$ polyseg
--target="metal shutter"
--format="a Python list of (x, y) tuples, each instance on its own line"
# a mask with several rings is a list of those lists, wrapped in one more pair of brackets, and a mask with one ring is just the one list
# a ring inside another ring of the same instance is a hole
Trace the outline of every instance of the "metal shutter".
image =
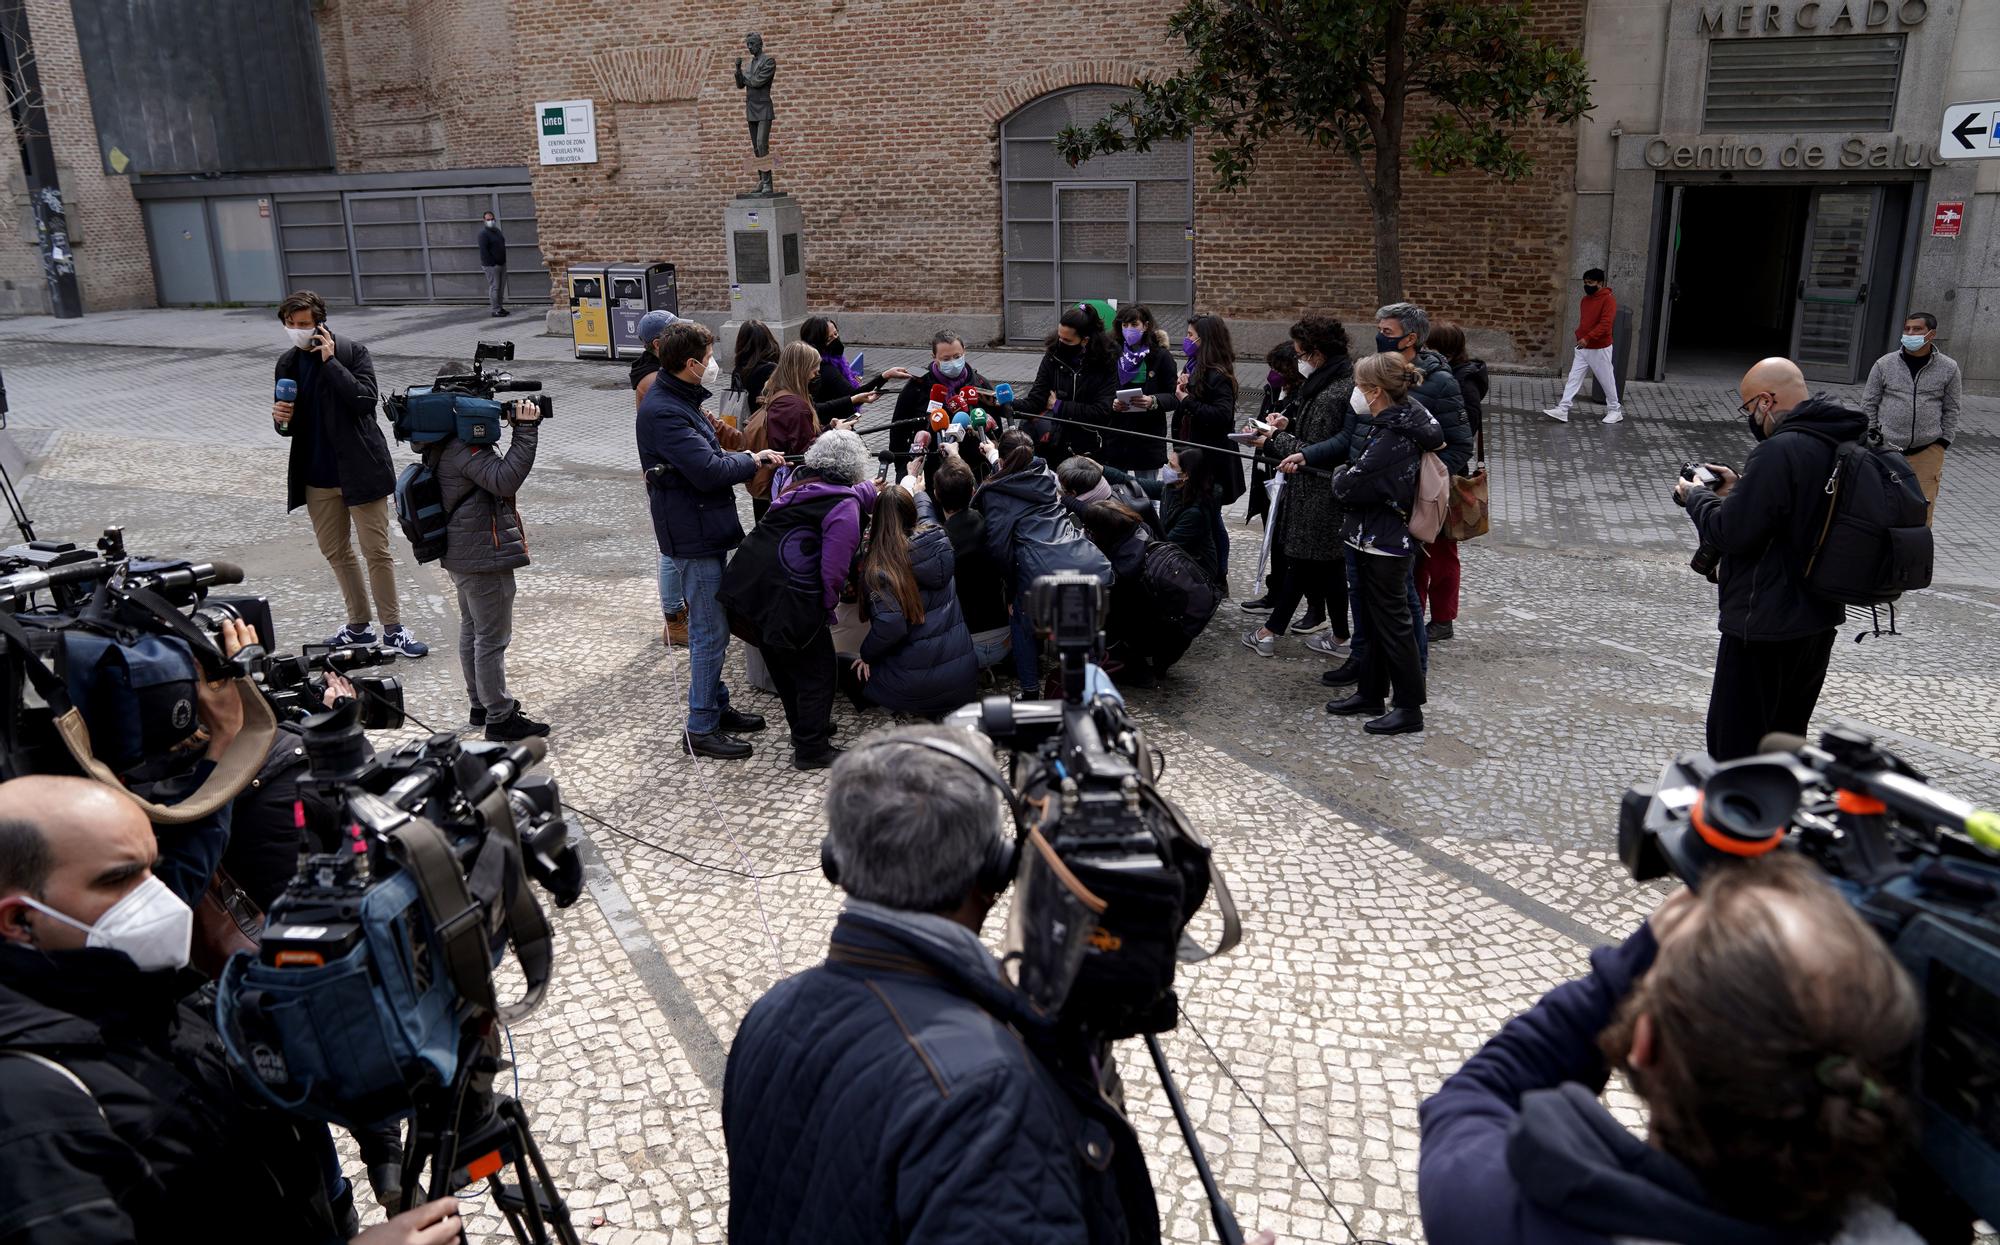
[(1895, 107), (1905, 44), (1904, 34), (1856, 36), (1717, 39), (1710, 43), (1703, 123), (1703, 132), (1806, 130), (1888, 131), (1894, 128)]

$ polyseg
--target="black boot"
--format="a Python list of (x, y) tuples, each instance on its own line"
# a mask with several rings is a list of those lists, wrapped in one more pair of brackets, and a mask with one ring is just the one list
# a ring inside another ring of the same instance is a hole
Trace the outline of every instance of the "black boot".
[(1358, 691), (1342, 699), (1328, 702), (1324, 708), (1327, 713), (1340, 716), (1351, 716), (1363, 714), (1380, 714), (1385, 707), (1384, 702), (1370, 698)]
[(706, 733), (684, 733), (682, 749), (686, 755), (735, 760), (749, 758), (754, 752), (753, 745), (719, 730)]
[(1355, 660), (1350, 658), (1340, 666), (1324, 672), (1320, 680), (1325, 687), (1340, 687), (1357, 683), (1361, 673), (1361, 665)]
[(829, 744), (810, 752), (794, 752), (793, 767), (801, 772), (829, 768), (845, 750)]
[(1364, 724), (1364, 729), (1368, 734), (1389, 735), (1420, 732), (1425, 728), (1421, 708), (1395, 708), (1385, 715)]
[(487, 721), (485, 728), (485, 738), (490, 741), (514, 741), (537, 736), (547, 736), (550, 732), (550, 726), (529, 717), (517, 704), (515, 710), (506, 717)]

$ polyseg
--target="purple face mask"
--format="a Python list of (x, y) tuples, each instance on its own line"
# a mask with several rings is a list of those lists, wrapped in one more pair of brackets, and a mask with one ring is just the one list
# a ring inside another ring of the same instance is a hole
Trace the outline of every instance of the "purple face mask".
[(1198, 348), (1198, 344), (1192, 337), (1184, 337), (1181, 344), (1181, 350), (1185, 358), (1192, 360)]
[(1129, 348), (1136, 348), (1140, 343), (1144, 335), (1144, 330), (1142, 326), (1133, 325), (1123, 328), (1122, 334), (1125, 345)]
[(1267, 372), (1267, 383), (1273, 388), (1283, 388), (1287, 379), (1283, 374), (1274, 369)]

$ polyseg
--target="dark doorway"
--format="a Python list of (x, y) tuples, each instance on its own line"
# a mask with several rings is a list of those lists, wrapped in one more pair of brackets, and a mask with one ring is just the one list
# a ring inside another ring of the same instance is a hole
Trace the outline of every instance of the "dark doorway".
[(1682, 187), (1670, 296), (1672, 301), (1665, 369), (1670, 379), (1687, 379), (1725, 373), (1740, 374), (1747, 361), (1791, 352), (1804, 235), (1811, 195), (1811, 187), (1703, 185)]

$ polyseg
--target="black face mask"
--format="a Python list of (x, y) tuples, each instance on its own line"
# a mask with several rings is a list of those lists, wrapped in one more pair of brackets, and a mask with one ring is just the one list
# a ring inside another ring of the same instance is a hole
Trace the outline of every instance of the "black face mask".
[(1379, 352), (1386, 353), (1401, 353), (1401, 336), (1392, 336), (1377, 331), (1376, 342)]
[(831, 357), (838, 358), (844, 356), (844, 341), (836, 338), (828, 342), (821, 354)]
[(1058, 341), (1053, 348), (1053, 353), (1059, 358), (1066, 360), (1075, 360), (1081, 357), (1083, 350), (1083, 343), (1068, 344)]
[(1758, 411), (1753, 404), (1745, 416), (1747, 424), (1751, 434), (1755, 440), (1761, 442), (1767, 439), (1767, 435)]
[(1583, 288), (1585, 295), (1593, 295), (1599, 292), (1600, 286), (1593, 283), (1584, 283)]

